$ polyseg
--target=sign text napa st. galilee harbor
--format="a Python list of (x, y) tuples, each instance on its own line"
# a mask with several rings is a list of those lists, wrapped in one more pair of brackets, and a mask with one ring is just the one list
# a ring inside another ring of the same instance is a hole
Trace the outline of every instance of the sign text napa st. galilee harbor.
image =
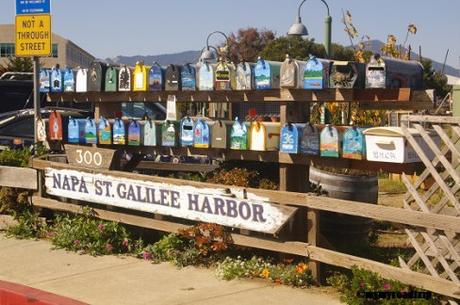
[(59, 170), (50, 168), (46, 169), (46, 189), (48, 194), (85, 201), (171, 216), (192, 220), (215, 223), (223, 225), (261, 232), (276, 233), (297, 209), (267, 202), (267, 198), (262, 198), (253, 194), (234, 191), (229, 195), (224, 189), (212, 188), (200, 188), (189, 186), (130, 179), (107, 175), (83, 172), (72, 170)]

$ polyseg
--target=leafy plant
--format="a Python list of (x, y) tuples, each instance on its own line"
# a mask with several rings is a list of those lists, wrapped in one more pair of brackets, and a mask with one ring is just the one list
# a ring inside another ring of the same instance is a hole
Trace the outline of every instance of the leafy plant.
[(21, 213), (25, 210), (31, 207), (29, 199), (30, 192), (14, 188), (8, 187), (0, 187), (0, 214), (10, 214), (14, 216)]
[(41, 238), (45, 237), (47, 230), (47, 225), (44, 219), (40, 218), (38, 213), (30, 209), (26, 209), (19, 214), (15, 217), (18, 223), (17, 225), (12, 226), (7, 229), (7, 236), (13, 236), (20, 239)]

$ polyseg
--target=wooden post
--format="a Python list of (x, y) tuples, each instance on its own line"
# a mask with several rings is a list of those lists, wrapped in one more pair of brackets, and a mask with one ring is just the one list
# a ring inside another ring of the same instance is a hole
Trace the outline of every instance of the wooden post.
[[(297, 213), (293, 220), (292, 229), (288, 238), (298, 241), (304, 241), (307, 235), (307, 242), (315, 247), (318, 243), (319, 212), (314, 210), (303, 208), (299, 208)], [(309, 191), (309, 165), (287, 164), (279, 164), (279, 174), (280, 190), (285, 191), (300, 192), (304, 193)], [(282, 103), (280, 106), (280, 118), (281, 126), (288, 122), (294, 122), (299, 123), (308, 122), (310, 118), (310, 104), (306, 103)], [(318, 262), (310, 262), (309, 267), (316, 282), (320, 283), (320, 267)]]

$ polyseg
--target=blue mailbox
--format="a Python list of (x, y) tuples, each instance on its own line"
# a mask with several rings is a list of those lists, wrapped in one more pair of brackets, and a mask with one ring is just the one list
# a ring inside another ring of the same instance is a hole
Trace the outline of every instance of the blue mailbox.
[(256, 65), (254, 70), (255, 84), (257, 90), (274, 89), (280, 88), (280, 76), (281, 62), (267, 61), (259, 57)]
[(74, 92), (75, 90), (75, 74), (73, 70), (69, 67), (66, 67), (64, 71), (63, 77), (64, 81), (63, 79), (64, 92)]
[(311, 155), (319, 155), (320, 153), (320, 134), (318, 130), (313, 124), (309, 123), (308, 123), (303, 127), (302, 132), (300, 139), (300, 151), (302, 154)]
[(114, 121), (113, 128), (113, 144), (118, 145), (125, 145), (126, 143), (126, 132), (125, 125), (122, 119), (118, 118), (117, 117)]
[(194, 147), (199, 148), (209, 148), (210, 146), (210, 129), (208, 124), (201, 118), (196, 121), (196, 123), (194, 127)]
[(280, 144), (280, 152), (293, 154), (297, 154), (299, 151), (299, 129), (300, 125), (298, 125), (290, 123), (286, 123), (281, 129)]
[(87, 118), (85, 122), (85, 143), (88, 144), (97, 144), (97, 126), (94, 119), (88, 118)]
[(323, 157), (333, 157), (338, 158), (340, 154), (340, 136), (337, 129), (331, 125), (326, 125), (322, 131), (320, 135), (320, 155)]
[(39, 77), (40, 89), (39, 91), (45, 93), (49, 92), (50, 90), (50, 70), (43, 68), (45, 69), (40, 69)]
[(164, 90), (165, 86), (165, 80), (164, 76), (165, 70), (156, 62), (154, 62), (150, 68), (149, 73), (149, 90), (152, 91), (160, 91)]
[(59, 67), (59, 65), (54, 66), (51, 71), (50, 82), (50, 91), (53, 92), (62, 92), (63, 90), (63, 74)]
[(196, 89), (196, 70), (194, 66), (189, 63), (183, 66), (180, 73), (181, 74), (182, 90), (183, 91), (195, 91)]
[(303, 74), (303, 88), (306, 89), (318, 90), (330, 87), (329, 86), (329, 75), (332, 61), (324, 59), (320, 59), (310, 55), (310, 57), (306, 63)]
[(85, 123), (86, 123), (84, 119), (78, 119), (70, 117), (69, 116), (68, 127), (68, 143), (85, 143)]
[(194, 123), (192, 119), (191, 118), (187, 116), (182, 119), (180, 123), (180, 138), (181, 146), (185, 147), (186, 146), (193, 146), (194, 140)]
[(365, 138), (363, 134), (363, 129), (353, 126), (346, 131), (343, 136), (343, 145), (342, 154), (343, 158), (355, 159), (360, 160), (364, 160), (366, 155), (365, 144)]

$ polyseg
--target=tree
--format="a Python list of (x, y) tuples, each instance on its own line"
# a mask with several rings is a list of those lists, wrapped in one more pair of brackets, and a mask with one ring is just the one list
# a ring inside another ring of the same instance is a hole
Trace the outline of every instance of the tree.
[(423, 59), (421, 63), (422, 63), (424, 70), (424, 75), (423, 73), (425, 88), (428, 89), (435, 89), (435, 95), (440, 98), (444, 98), (453, 88), (447, 84), (447, 78), (445, 75), (435, 71), (432, 66), (432, 60)]
[(260, 30), (256, 28), (251, 27), (244, 29), (240, 29), (236, 35), (233, 33), (228, 37), (229, 55), (231, 61), (237, 63), (242, 60), (250, 62), (255, 62), (263, 49), (275, 39), (275, 35), (272, 31), (264, 29)]
[(27, 57), (21, 58), (23, 57), (8, 57), (8, 61), (6, 65), (0, 68), (0, 70), (4, 70), (4, 72), (32, 72), (33, 70), (33, 64), (31, 59)]

